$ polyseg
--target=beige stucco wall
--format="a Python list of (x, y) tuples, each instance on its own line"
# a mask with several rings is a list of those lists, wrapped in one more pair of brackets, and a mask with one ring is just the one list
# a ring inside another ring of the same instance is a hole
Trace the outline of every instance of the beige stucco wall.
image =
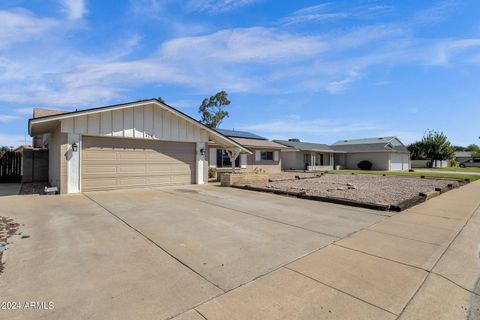
[(278, 159), (279, 160), (268, 161), (256, 160), (255, 156), (255, 152), (258, 150), (261, 151), (271, 151), (280, 153), (280, 151), (276, 150), (261, 149), (253, 150), (252, 149), (253, 154), (247, 156), (247, 171), (250, 172), (254, 172), (255, 170), (259, 170), (264, 171), (267, 173), (280, 173), (282, 169), (281, 162), (281, 158), (279, 154)]
[(48, 139), (49, 155), (49, 182), (51, 186), (55, 186), (59, 188), (60, 193), (66, 193), (67, 191), (66, 184), (67, 186), (67, 163), (66, 159), (67, 143), (67, 134), (60, 132), (60, 125), (54, 130), (52, 131)]
[[(287, 151), (281, 153), (282, 167), (285, 170), (306, 170), (304, 159), (304, 154), (311, 154), (311, 152), (305, 151)], [(326, 166), (330, 165), (330, 153), (316, 152), (317, 161), (320, 162), (320, 154), (323, 154), (323, 165)]]

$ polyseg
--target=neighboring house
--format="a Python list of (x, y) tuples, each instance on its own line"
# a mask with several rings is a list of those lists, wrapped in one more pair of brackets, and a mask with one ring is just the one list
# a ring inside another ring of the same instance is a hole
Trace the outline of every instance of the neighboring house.
[(464, 151), (456, 151), (454, 155), (455, 156), (455, 160), (460, 163), (461, 162), (468, 160), (473, 158), (473, 154), (472, 152)]
[(62, 111), (48, 110), (46, 115), (38, 116), (29, 120), (29, 134), (37, 139), (38, 144), (49, 149), (49, 183), (59, 188), (60, 193), (73, 193), (85, 191), (195, 183), (200, 184), (207, 182), (207, 143), (212, 142), (237, 154), (241, 153), (250, 154), (250, 150), (219, 132), (207, 127), (192, 118), (156, 99), (133, 102), (66, 113), (54, 113)]
[(337, 151), (325, 144), (303, 142), (298, 139), (291, 139), (289, 140), (274, 140), (274, 141), (287, 147), (287, 149), (282, 150), (281, 155), (282, 165), (282, 169), (287, 170), (306, 170), (310, 171), (321, 170), (334, 170), (334, 154), (343, 154), (343, 151)]
[[(250, 150), (251, 154), (243, 154), (236, 160), (235, 165), (236, 170), (240, 171), (255, 172), (280, 173), (282, 168), (280, 155), (280, 151), (285, 148), (284, 146), (260, 136), (249, 132), (223, 129), (215, 129), (220, 133), (230, 138)], [(218, 172), (231, 172), (232, 165), (227, 153), (223, 148), (212, 141), (209, 145), (208, 160), (210, 168), (216, 168)]]
[(410, 169), (410, 154), (408, 150), (402, 142), (396, 137), (392, 136), (390, 137), (384, 137), (360, 139), (340, 140), (329, 147), (336, 151), (341, 151), (345, 153), (335, 155), (335, 163), (346, 169), (358, 169), (358, 163), (364, 160), (370, 161), (373, 165), (372, 170), (404, 171)]

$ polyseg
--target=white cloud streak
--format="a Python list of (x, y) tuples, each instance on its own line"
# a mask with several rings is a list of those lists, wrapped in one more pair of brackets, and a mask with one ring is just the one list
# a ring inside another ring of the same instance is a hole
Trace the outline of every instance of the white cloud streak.
[(86, 5), (85, 0), (60, 0), (60, 4), (62, 8), (63, 12), (64, 11), (68, 18), (73, 20), (80, 19), (87, 13), (87, 9)]
[(258, 1), (256, 0), (189, 0), (186, 6), (187, 11), (205, 12), (212, 14), (223, 12), (227, 12), (232, 11), (236, 9), (250, 5)]
[(13, 44), (26, 41), (39, 35), (56, 26), (56, 22), (54, 20), (46, 18), (39, 18), (29, 11), (24, 9), (14, 9), (10, 10), (0, 10), (0, 50), (8, 48)]
[(16, 120), (17, 120), (21, 117), (10, 115), (0, 115), (0, 123), (6, 123)]

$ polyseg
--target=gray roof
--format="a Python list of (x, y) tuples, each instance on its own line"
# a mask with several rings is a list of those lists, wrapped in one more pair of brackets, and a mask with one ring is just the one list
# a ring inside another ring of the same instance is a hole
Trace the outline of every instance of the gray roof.
[(388, 136), (386, 137), (376, 137), (372, 138), (356, 139), (340, 140), (335, 143), (331, 146), (332, 149), (347, 152), (394, 152), (409, 153), (408, 149), (407, 149), (397, 137), (393, 136)]
[(472, 152), (464, 151), (456, 151), (455, 153), (455, 157), (472, 157)]
[(249, 139), (268, 140), (265, 138), (260, 136), (249, 132), (243, 131), (232, 130), (224, 129), (215, 129), (215, 130), (224, 135), (228, 137), (246, 138)]
[(332, 148), (325, 144), (312, 143), (304, 142), (293, 141), (279, 140), (273, 140), (273, 141), (291, 148), (302, 151), (328, 152), (333, 153), (343, 153), (340, 151), (336, 151), (332, 149)]
[(356, 139), (340, 140), (334, 143), (334, 145), (344, 145), (363, 144), (370, 144), (383, 143), (385, 144), (394, 139), (399, 139), (394, 136), (389, 136), (387, 137), (378, 137), (370, 138)]
[(393, 146), (391, 147), (387, 146), (387, 143), (371, 143), (369, 144), (363, 144), (341, 145), (334, 145), (330, 146), (333, 150), (348, 152), (394, 152), (409, 153), (408, 149), (402, 145)]

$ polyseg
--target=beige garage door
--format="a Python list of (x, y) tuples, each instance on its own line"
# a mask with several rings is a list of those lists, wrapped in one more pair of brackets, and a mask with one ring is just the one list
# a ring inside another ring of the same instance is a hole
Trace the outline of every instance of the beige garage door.
[(114, 189), (150, 186), (191, 184), (195, 182), (195, 144), (191, 143), (171, 142), (119, 138), (83, 137), (82, 144), (82, 179), (81, 183), (83, 191)]

